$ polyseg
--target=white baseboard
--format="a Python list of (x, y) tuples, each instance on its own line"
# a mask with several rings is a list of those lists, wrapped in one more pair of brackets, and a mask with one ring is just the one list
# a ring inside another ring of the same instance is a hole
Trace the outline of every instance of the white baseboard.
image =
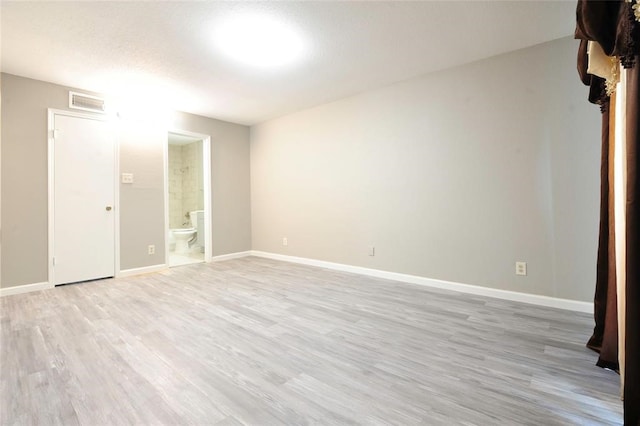
[(41, 282), (43, 283), (38, 283), (22, 285), (4, 288), (0, 288), (0, 297), (31, 292), (43, 290), (52, 288), (55, 286), (48, 282)]
[[(227, 254), (213, 257), (211, 260), (215, 262), (240, 258), (250, 256), (254, 256), (330, 269), (397, 281), (413, 284), (471, 294), (484, 296), (513, 301), (593, 314), (593, 303), (585, 302), (517, 292), (435, 279), (343, 264), (307, 258), (297, 257), (260, 251), (247, 251)], [(51, 283), (44, 282), (4, 288), (0, 288), (0, 297), (48, 289), (55, 287)], [(167, 270), (167, 264), (160, 264), (140, 268), (136, 268), (120, 271), (117, 277), (125, 277)]]
[(164, 264), (153, 265), (144, 267), (122, 270), (115, 276), (119, 278), (123, 277), (127, 277), (149, 273), (162, 271), (168, 268), (168, 265)]
[(211, 257), (211, 261), (214, 262), (229, 260), (250, 256), (254, 253), (251, 251), (246, 251), (242, 252), (239, 252), (221, 255)]
[(251, 251), (251, 255), (271, 259), (302, 264), (375, 277), (459, 292), (543, 306), (593, 314), (593, 303), (511, 291), (441, 280), (406, 274), (385, 271), (300, 257), (291, 256), (259, 251)]

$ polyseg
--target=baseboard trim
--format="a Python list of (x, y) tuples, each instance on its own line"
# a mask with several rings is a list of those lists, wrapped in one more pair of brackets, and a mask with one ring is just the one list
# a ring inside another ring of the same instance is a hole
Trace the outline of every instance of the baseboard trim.
[(226, 254), (222, 255), (214, 256), (211, 259), (212, 262), (216, 262), (234, 259), (246, 257), (253, 255), (253, 251), (242, 251), (244, 252), (239, 252)]
[(250, 255), (277, 260), (302, 264), (358, 274), (436, 288), (512, 301), (585, 313), (593, 313), (593, 303), (511, 291), (491, 288), (423, 277), (343, 264), (312, 259), (253, 250)]
[(42, 283), (27, 284), (4, 288), (0, 288), (0, 297), (13, 295), (31, 292), (43, 290), (52, 288), (55, 286), (48, 282), (40, 282)]
[[(215, 262), (253, 256), (318, 267), (392, 280), (429, 287), (525, 303), (542, 306), (593, 314), (593, 303), (511, 291), (491, 288), (423, 277), (325, 261), (253, 250), (222, 255), (212, 257), (211, 261)], [(0, 288), (0, 297), (49, 289), (55, 286), (48, 282), (41, 282), (4, 288)], [(145, 267), (122, 270), (116, 277), (126, 277), (149, 273), (163, 271), (169, 267), (165, 264), (160, 264)]]
[(126, 270), (122, 270), (115, 276), (118, 278), (129, 277), (144, 274), (163, 271), (169, 267), (165, 264), (158, 264), (144, 267), (127, 269)]

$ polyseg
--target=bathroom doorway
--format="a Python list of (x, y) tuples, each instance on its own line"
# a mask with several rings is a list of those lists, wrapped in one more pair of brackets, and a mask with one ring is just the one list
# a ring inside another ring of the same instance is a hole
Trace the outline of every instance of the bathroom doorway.
[(183, 131), (169, 131), (168, 136), (166, 170), (166, 217), (168, 225), (167, 234), (167, 262), (170, 267), (186, 265), (210, 260), (211, 255), (210, 220), (211, 215), (210, 164), (210, 136)]

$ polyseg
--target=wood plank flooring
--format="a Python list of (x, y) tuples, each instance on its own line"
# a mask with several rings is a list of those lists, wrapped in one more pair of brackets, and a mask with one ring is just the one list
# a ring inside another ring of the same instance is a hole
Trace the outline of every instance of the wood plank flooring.
[(0, 417), (1, 425), (99, 425), (140, 424), (275, 425), (279, 424), (576, 425), (622, 424), (618, 375), (595, 367), (596, 355), (584, 347), (593, 325), (589, 315), (451, 292), (261, 258), (248, 258), (173, 268), (167, 272), (60, 287), (49, 290), (1, 298)]

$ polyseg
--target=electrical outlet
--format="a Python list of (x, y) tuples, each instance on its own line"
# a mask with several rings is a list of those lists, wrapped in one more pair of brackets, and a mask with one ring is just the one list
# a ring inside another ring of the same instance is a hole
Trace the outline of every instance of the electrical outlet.
[(282, 240), (282, 245), (284, 246), (288, 246), (288, 239), (287, 237), (283, 237)]
[(374, 246), (370, 246), (368, 249), (368, 255), (371, 256), (375, 256), (375, 248)]
[(149, 245), (148, 248), (148, 254), (151, 255), (155, 254), (155, 245)]
[(525, 276), (527, 275), (527, 264), (528, 263), (519, 261), (515, 263), (516, 273), (516, 275)]

